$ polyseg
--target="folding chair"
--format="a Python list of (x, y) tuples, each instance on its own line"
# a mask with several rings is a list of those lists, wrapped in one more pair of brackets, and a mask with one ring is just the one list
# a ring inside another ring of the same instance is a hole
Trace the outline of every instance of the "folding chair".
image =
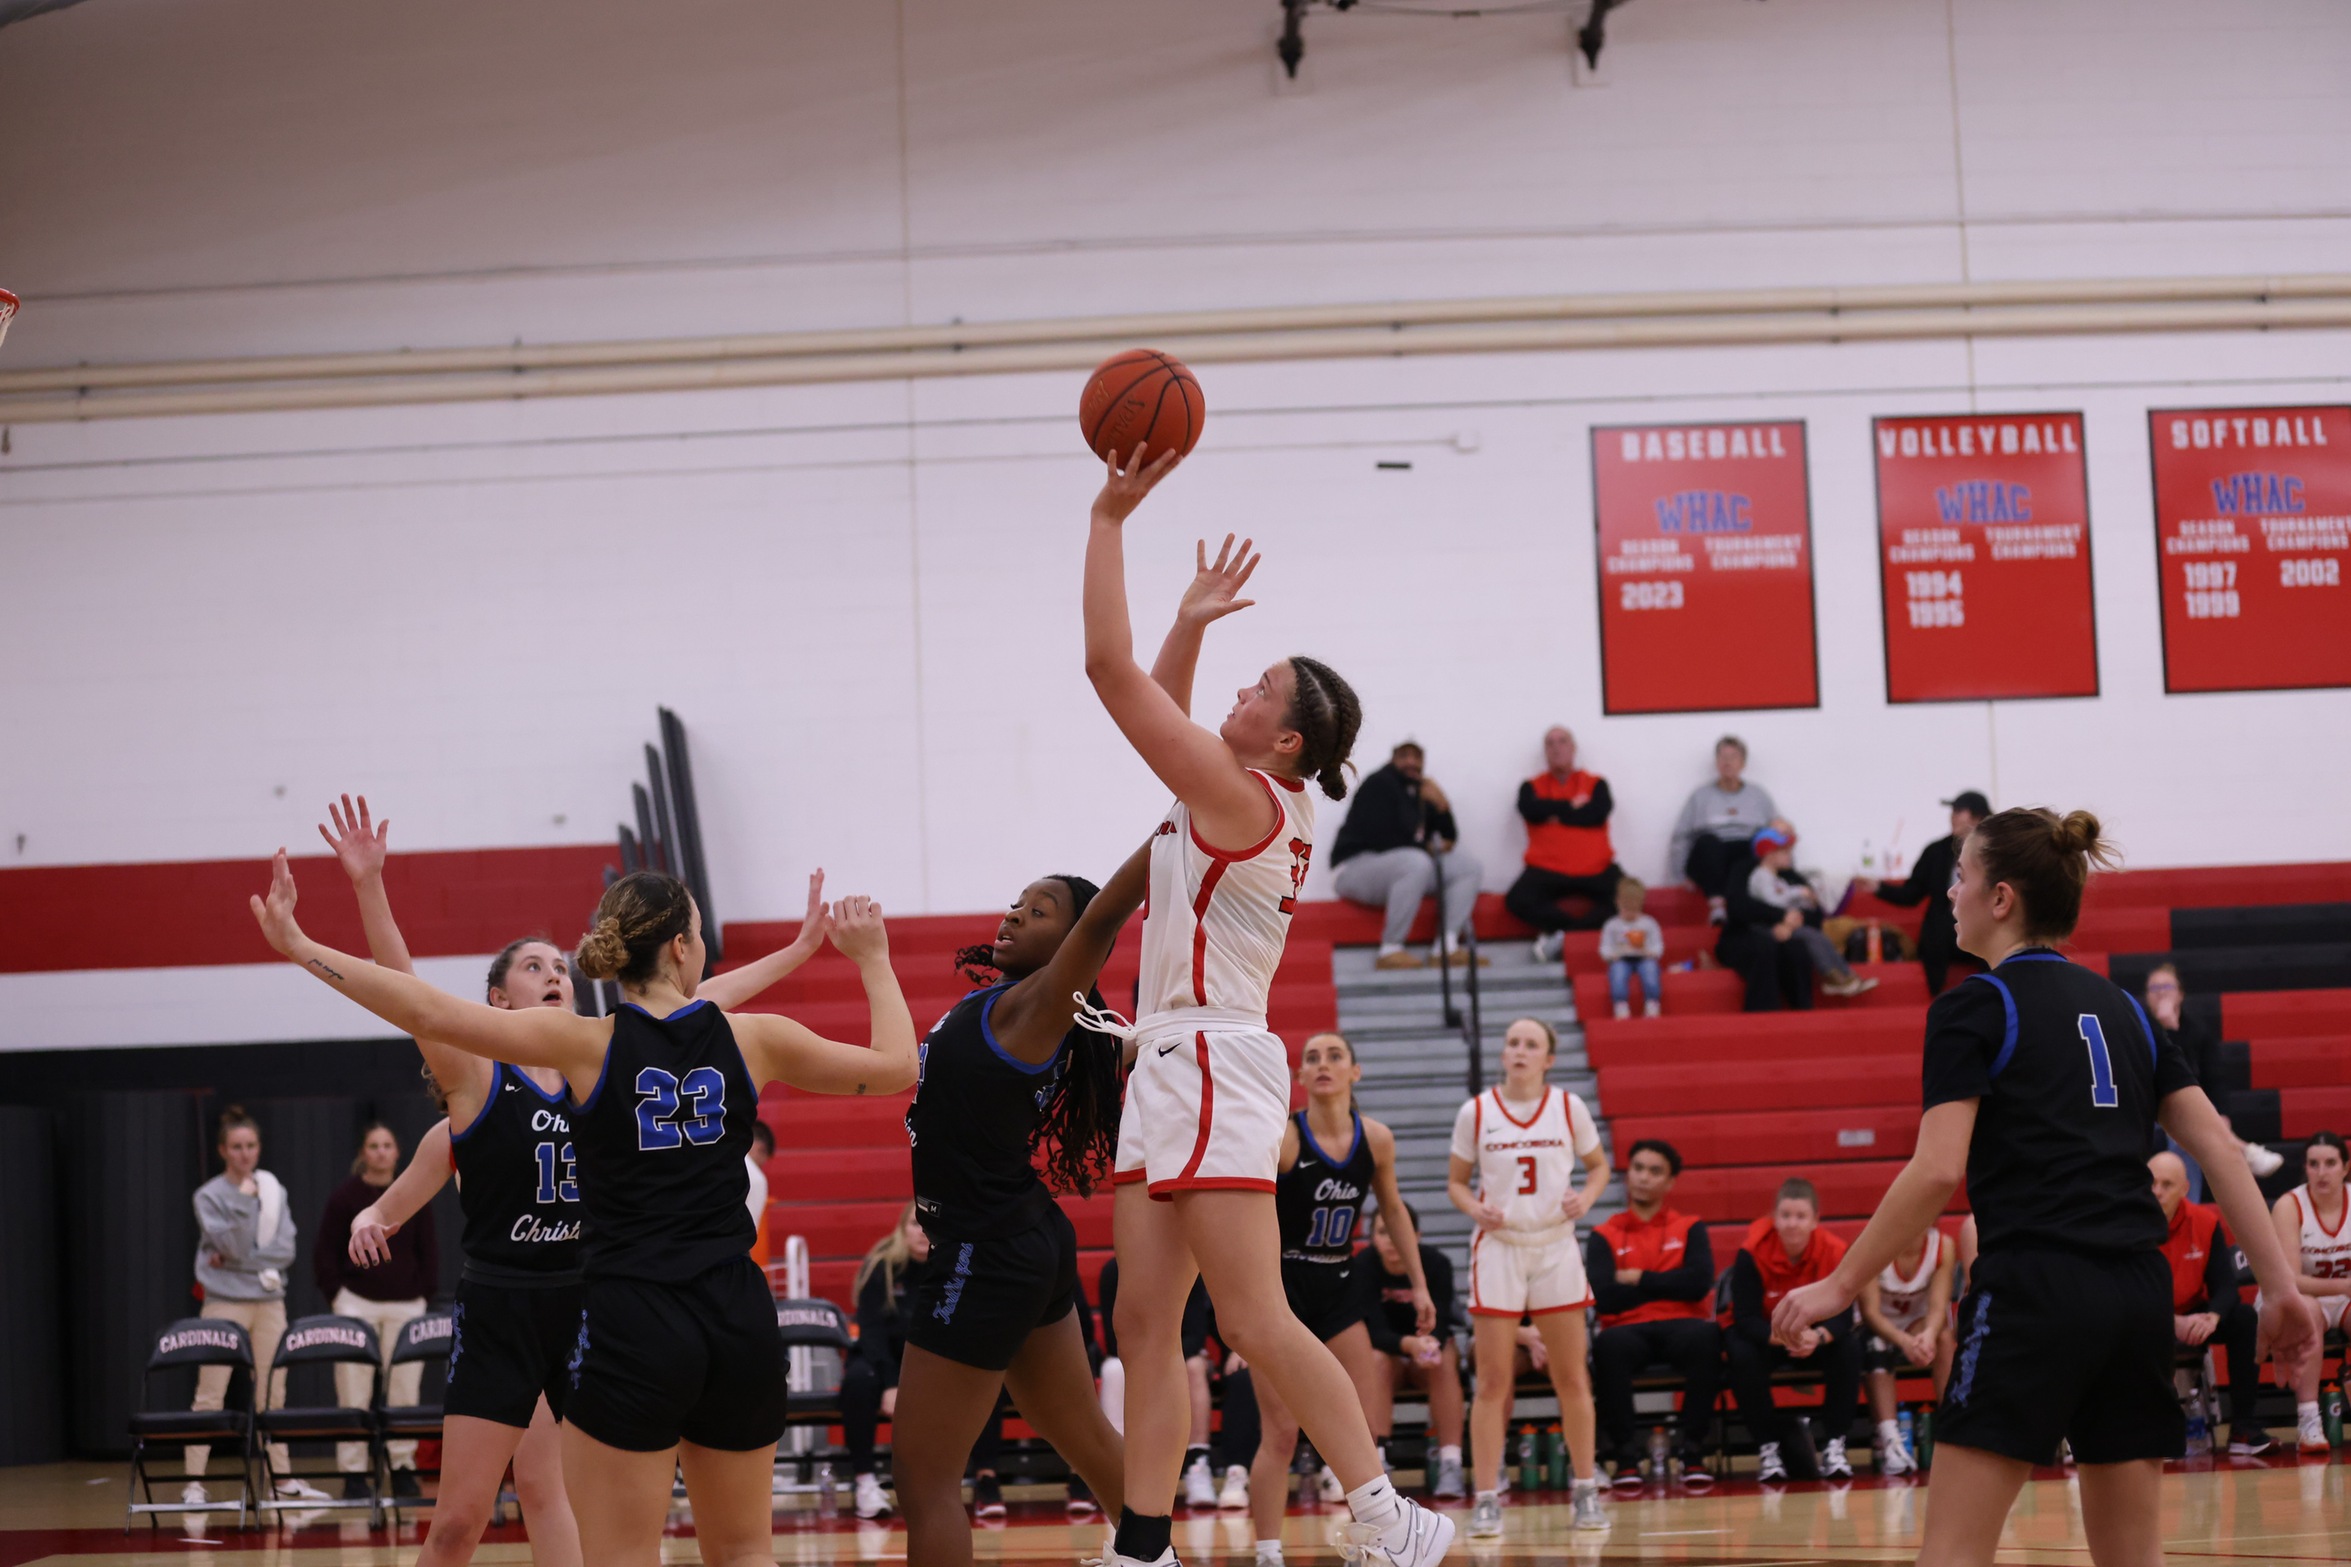
[[(822, 1433), (840, 1421), (839, 1389), (852, 1341), (845, 1312), (833, 1302), (817, 1298), (779, 1300), (776, 1307), (778, 1327), (786, 1358), (788, 1383), (786, 1436), (778, 1451), (779, 1474), (774, 1487), (777, 1494), (830, 1490), (830, 1475), (817, 1473), (820, 1462), (829, 1470), (831, 1449), (823, 1443)], [(792, 1471), (788, 1479), (781, 1472), (787, 1464)]]
[[(299, 1318), (286, 1330), (270, 1373), (273, 1380), (299, 1365), (365, 1364), (372, 1375), (371, 1390), (365, 1407), (313, 1406), (259, 1409), (255, 1418), (257, 1442), (262, 1446), (262, 1465), (267, 1482), (256, 1508), (277, 1512), (367, 1508), (371, 1528), (381, 1523), (383, 1496), (377, 1475), (386, 1462), (377, 1411), (384, 1391), (380, 1343), (372, 1326), (359, 1319), (327, 1313)], [(324, 1442), (363, 1441), (369, 1447), (369, 1465), (363, 1475), (365, 1498), (347, 1498), (332, 1492), (324, 1499), (287, 1499), (278, 1494), (280, 1484), (295, 1479), (344, 1481), (352, 1477), (335, 1468), (305, 1470), (290, 1458), (288, 1472), (278, 1474), (267, 1444), (295, 1441)]]
[[(395, 1439), (438, 1440), (443, 1433), (444, 1413), (441, 1395), (446, 1386), (446, 1371), (439, 1378), (423, 1377), (419, 1397), (430, 1400), (413, 1405), (381, 1405), (377, 1412), (379, 1434), (384, 1445), (385, 1484), (394, 1527), (399, 1527), (404, 1500), (391, 1483), (388, 1444)], [(452, 1314), (444, 1310), (431, 1310), (401, 1325), (391, 1352), (391, 1367), (395, 1370), (404, 1364), (438, 1362), (445, 1366), (455, 1339)], [(421, 1497), (405, 1499), (408, 1511), (431, 1509), (433, 1500)], [(437, 1468), (417, 1473), (439, 1477)]]
[[(190, 1444), (234, 1445), (240, 1460), (237, 1518), (241, 1529), (254, 1503), (252, 1460), (252, 1353), (246, 1330), (231, 1320), (197, 1317), (177, 1320), (158, 1333), (140, 1381), (137, 1404), (127, 1423), (133, 1443), (125, 1528), (127, 1535), (136, 1516), (147, 1515), (154, 1529), (157, 1515), (225, 1511), (222, 1503), (155, 1502), (147, 1466), (151, 1445), (183, 1454)], [(226, 1366), (232, 1370), (221, 1410), (161, 1409), (152, 1407), (155, 1375), (185, 1367)]]

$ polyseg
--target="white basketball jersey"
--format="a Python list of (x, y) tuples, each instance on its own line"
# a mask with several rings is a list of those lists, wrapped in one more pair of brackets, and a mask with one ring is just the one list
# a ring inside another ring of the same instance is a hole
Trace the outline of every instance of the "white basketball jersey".
[(1194, 829), (1188, 807), (1177, 799), (1153, 836), (1142, 943), (1138, 1010), (1142, 1017), (1206, 1008), (1262, 1019), (1274, 973), (1282, 956), (1294, 906), (1307, 874), (1313, 843), (1314, 804), (1302, 783), (1251, 770), (1278, 810), (1275, 824), (1257, 843), (1235, 853), (1208, 846)]
[(1929, 1288), (1948, 1241), (1938, 1230), (1931, 1232), (1914, 1275), (1905, 1278), (1898, 1270), (1898, 1263), (1889, 1263), (1878, 1277), (1881, 1312), (1890, 1323), (1907, 1331), (1914, 1331), (1925, 1322)]
[(2300, 1272), (2306, 1276), (2322, 1278), (2351, 1278), (2351, 1221), (2351, 1198), (2337, 1214), (2334, 1227), (2331, 1231), (2323, 1225), (2307, 1186), (2303, 1184), (2290, 1192), (2301, 1215), (2300, 1244)]
[(1465, 1103), (1457, 1116), (1451, 1153), (1476, 1166), (1481, 1196), (1506, 1214), (1504, 1230), (1492, 1233), (1505, 1240), (1520, 1236), (1551, 1241), (1564, 1224), (1572, 1236), (1572, 1223), (1564, 1218), (1560, 1208), (1572, 1187), (1583, 1157), (1601, 1145), (1594, 1120), (1580, 1097), (1549, 1086), (1532, 1116), (1522, 1119), (1501, 1098), (1499, 1089), (1489, 1089)]

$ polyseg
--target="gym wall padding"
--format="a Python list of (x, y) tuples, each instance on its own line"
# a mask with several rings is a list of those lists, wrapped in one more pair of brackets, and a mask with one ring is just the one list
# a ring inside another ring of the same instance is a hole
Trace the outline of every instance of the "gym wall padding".
[(0, 1246), (0, 1346), (0, 1465), (53, 1462), (65, 1456), (63, 1352), (59, 1253), (57, 1143), (53, 1112), (32, 1107), (0, 1107)]

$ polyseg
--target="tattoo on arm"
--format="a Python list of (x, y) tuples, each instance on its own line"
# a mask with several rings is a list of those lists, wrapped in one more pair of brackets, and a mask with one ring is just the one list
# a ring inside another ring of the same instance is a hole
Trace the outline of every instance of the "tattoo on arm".
[(316, 969), (323, 975), (333, 981), (340, 982), (345, 978), (340, 972), (334, 969), (319, 958), (314, 957), (308, 961), (308, 966)]
[(855, 1085), (855, 1093), (862, 1096), (868, 1092), (868, 1085), (864, 1082), (860, 1082)]

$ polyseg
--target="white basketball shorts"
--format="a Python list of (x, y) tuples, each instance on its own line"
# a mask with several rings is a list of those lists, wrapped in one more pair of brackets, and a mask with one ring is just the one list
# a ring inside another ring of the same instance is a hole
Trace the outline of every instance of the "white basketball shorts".
[(1593, 1303), (1574, 1226), (1566, 1226), (1560, 1238), (1533, 1245), (1516, 1243), (1479, 1230), (1472, 1240), (1470, 1313), (1474, 1316), (1499, 1316), (1512, 1318), (1585, 1308)]
[(1145, 1182), (1150, 1196), (1164, 1200), (1184, 1190), (1274, 1191), (1281, 1144), (1290, 1106), (1291, 1071), (1284, 1042), (1269, 1030), (1156, 1032), (1144, 1038), (1127, 1084), (1114, 1175), (1115, 1183)]

